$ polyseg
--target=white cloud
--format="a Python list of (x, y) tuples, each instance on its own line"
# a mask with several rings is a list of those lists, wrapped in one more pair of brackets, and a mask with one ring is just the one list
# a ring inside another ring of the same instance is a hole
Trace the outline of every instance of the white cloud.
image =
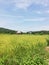
[(14, 0), (15, 4), (16, 7), (22, 9), (26, 9), (32, 4), (32, 0), (17, 0), (19, 1)]
[(34, 3), (43, 5), (44, 6), (48, 6), (49, 2), (48, 4), (48, 0), (35, 0)]
[(17, 0), (19, 1), (15, 0), (14, 0), (15, 4), (15, 5), (17, 8), (26, 9), (31, 5), (34, 4), (39, 4), (44, 6), (48, 6), (49, 2), (48, 4), (48, 0)]
[(49, 14), (49, 10), (44, 10), (42, 11), (38, 10), (36, 11), (32, 11), (32, 13), (39, 14)]
[(27, 9), (30, 5), (35, 4), (39, 4), (44, 6), (48, 6), (49, 5), (49, 1), (47, 0), (0, 0), (0, 3), (7, 4), (5, 5), (10, 4), (16, 5), (15, 6), (15, 7), (23, 9)]
[(43, 18), (33, 18), (31, 19), (24, 19), (24, 21), (30, 21), (37, 22), (35, 21), (39, 22), (37, 21), (41, 22), (39, 21), (45, 21), (47, 19)]
[(45, 13), (49, 14), (49, 10), (46, 10)]
[(39, 11), (31, 11), (34, 13), (38, 14), (42, 14), (44, 12), (37, 10)]
[(49, 30), (49, 26), (41, 26), (41, 28), (39, 29), (44, 30)]
[(16, 16), (12, 15), (7, 15), (1, 14), (0, 17), (8, 17), (12, 18), (10, 17), (15, 18), (23, 18), (23, 16), (18, 16), (14, 15)]

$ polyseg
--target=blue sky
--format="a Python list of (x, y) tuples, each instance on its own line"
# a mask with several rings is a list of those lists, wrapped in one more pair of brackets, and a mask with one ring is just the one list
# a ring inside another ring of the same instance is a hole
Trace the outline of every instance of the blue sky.
[(32, 31), (45, 30), (49, 30), (49, 0), (0, 0), (0, 27), (8, 28), (11, 29), (21, 31)]

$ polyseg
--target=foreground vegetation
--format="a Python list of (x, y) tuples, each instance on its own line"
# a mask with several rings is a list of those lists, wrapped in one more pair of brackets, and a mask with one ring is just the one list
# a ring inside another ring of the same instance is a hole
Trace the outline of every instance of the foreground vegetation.
[(49, 59), (49, 52), (46, 51), (45, 48), (48, 44), (49, 46), (48, 42), (49, 43), (48, 39), (49, 41), (49, 35), (30, 35), (32, 34), (28, 35), (30, 34), (26, 35), (28, 34), (23, 35), (19, 35), (13, 34), (14, 35), (8, 34), (0, 34), (0, 65), (48, 65), (47, 59)]

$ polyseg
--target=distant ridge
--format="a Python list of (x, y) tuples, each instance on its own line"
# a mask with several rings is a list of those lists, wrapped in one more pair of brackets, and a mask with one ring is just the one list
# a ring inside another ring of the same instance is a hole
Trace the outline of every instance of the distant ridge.
[(0, 33), (7, 34), (16, 34), (16, 31), (14, 30), (12, 30), (0, 27)]
[(41, 31), (30, 31), (26, 33), (30, 34), (28, 33), (33, 34), (38, 34), (42, 35), (45, 34), (49, 34), (49, 31), (43, 30)]
[(0, 27), (0, 34), (36, 34), (34, 35), (38, 34), (42, 35), (45, 34), (49, 34), (49, 31), (44, 30), (40, 31), (30, 31), (23, 33), (25, 32), (21, 32), (13, 30)]

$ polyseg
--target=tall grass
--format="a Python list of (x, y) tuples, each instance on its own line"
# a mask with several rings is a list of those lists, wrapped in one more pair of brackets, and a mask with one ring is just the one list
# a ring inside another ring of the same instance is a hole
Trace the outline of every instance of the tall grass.
[(47, 56), (45, 50), (46, 45), (47, 47), (47, 43), (46, 38), (47, 40), (49, 36), (47, 35), (12, 35), (8, 34), (10, 35), (7, 34), (3, 35), (5, 34), (0, 34), (0, 65), (47, 65), (47, 60), (46, 62)]

